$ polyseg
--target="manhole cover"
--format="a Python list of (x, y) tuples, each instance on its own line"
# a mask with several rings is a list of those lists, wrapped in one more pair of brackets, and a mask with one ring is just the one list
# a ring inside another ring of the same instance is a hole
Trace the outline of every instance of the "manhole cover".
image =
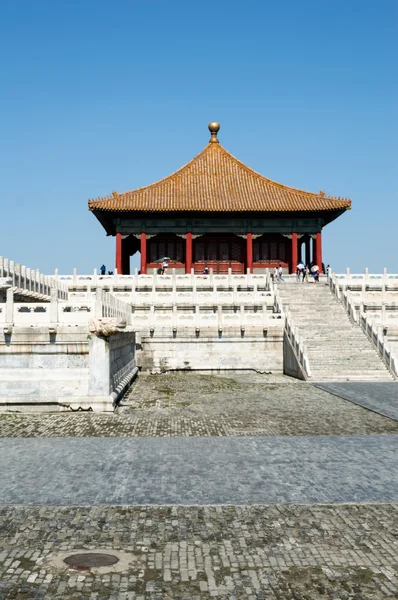
[(79, 569), (88, 569), (98, 567), (103, 567), (112, 565), (118, 562), (120, 560), (115, 556), (110, 554), (100, 553), (94, 553), (82, 553), (70, 555), (63, 559), (65, 563), (69, 566)]

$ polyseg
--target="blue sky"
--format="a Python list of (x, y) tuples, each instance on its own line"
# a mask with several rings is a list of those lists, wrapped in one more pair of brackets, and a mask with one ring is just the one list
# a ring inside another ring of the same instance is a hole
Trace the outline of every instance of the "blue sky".
[(149, 184), (182, 166), (202, 149), (208, 140), (207, 122), (217, 119), (221, 124), (219, 140), (235, 156), (264, 175), (291, 186), (352, 198), (354, 208), (324, 229), (324, 258), (337, 272), (345, 268), (398, 271), (397, 116), (397, 66), (398, 2), (394, 0), (245, 0), (183, 0), (67, 0), (2, 0), (0, 7), (0, 97), (1, 233), (0, 254), (45, 272), (70, 272), (74, 266), (82, 273), (104, 264), (114, 268), (114, 238), (106, 237), (100, 224), (87, 209), (87, 199)]

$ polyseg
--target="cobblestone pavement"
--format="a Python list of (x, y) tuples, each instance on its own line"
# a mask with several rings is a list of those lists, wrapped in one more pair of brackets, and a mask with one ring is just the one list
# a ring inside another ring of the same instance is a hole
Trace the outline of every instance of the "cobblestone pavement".
[(323, 389), (361, 406), (398, 421), (398, 382), (353, 382), (333, 383), (329, 383), (315, 384), (318, 388)]
[[(212, 597), (229, 600), (397, 600), (398, 591), (398, 472), (396, 464), (398, 423), (308, 384), (283, 377), (246, 373), (216, 376), (195, 374), (140, 376), (115, 414), (66, 413), (26, 415), (0, 415), (0, 508), (0, 600), (206, 600)], [(126, 553), (129, 561), (118, 571), (75, 570), (53, 564), (59, 554), (80, 549)]]
[[(213, 597), (229, 600), (385, 600), (398, 598), (398, 505), (291, 506), (210, 507), (0, 507), (0, 599), (5, 600), (36, 599), (101, 600), (203, 600)], [(82, 548), (107, 551), (122, 550), (130, 556), (125, 571), (100, 575), (93, 570), (80, 571), (52, 566), (52, 559), (58, 553)]]
[(141, 374), (127, 394), (117, 414), (63, 413), (22, 415), (16, 414), (0, 414), (0, 437), (131, 437), (208, 436), (343, 435), (386, 433), (398, 433), (398, 422), (364, 409), (316, 387), (287, 377), (243, 373), (226, 375), (175, 374), (153, 375)]
[(322, 436), (174, 438), (120, 438), (0, 439), (0, 504), (98, 505), (103, 504), (238, 504), (364, 502), (398, 502), (398, 435)]

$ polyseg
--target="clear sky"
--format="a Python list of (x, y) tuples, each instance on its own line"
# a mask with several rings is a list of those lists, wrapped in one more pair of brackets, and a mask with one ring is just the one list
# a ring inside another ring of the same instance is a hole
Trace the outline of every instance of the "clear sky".
[(174, 171), (195, 156), (208, 142), (207, 122), (217, 120), (221, 125), (219, 141), (235, 156), (267, 177), (294, 187), (352, 198), (353, 208), (324, 229), (324, 260), (339, 272), (344, 268), (398, 271), (398, 196), (397, 192), (398, 112), (397, 74), (398, 0), (1, 0), (0, 5), (0, 112), (1, 218), (0, 254), (49, 274), (56, 266), (64, 273), (75, 267), (82, 273), (104, 264), (114, 268), (114, 238), (106, 237), (103, 228), (87, 208), (87, 199), (146, 185)]

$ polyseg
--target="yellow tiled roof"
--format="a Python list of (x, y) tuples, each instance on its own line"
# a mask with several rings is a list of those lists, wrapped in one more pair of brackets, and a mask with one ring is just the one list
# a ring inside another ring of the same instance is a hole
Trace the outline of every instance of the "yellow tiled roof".
[(155, 183), (145, 187), (123, 193), (114, 192), (111, 196), (89, 201), (89, 211), (135, 211), (158, 212), (184, 211), (207, 212), (264, 212), (329, 211), (351, 209), (351, 200), (327, 196), (323, 192), (313, 193), (289, 187), (273, 181), (259, 174), (245, 165), (228, 152), (219, 142), (209, 144), (200, 153), (178, 171)]

